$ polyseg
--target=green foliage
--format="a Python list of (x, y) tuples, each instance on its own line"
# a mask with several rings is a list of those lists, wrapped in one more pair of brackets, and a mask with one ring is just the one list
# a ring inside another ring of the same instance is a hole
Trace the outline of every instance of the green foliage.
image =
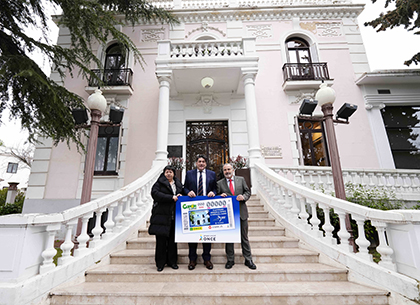
[(0, 215), (16, 214), (20, 214), (22, 211), (23, 205), (25, 198), (25, 196), (23, 192), (19, 191), (18, 192), (16, 196), (15, 201), (13, 204), (5, 204), (7, 196), (7, 189), (4, 189), (0, 190)]
[[(382, 13), (375, 19), (369, 22), (365, 22), (365, 26), (371, 26), (376, 29), (377, 32), (384, 31), (388, 29), (392, 29), (398, 26), (402, 26), (409, 31), (413, 31), (420, 28), (420, 1), (416, 0), (386, 0), (385, 5), (385, 9), (391, 4), (395, 3), (395, 9)], [(410, 59), (403, 63), (408, 66), (413, 63), (417, 64), (420, 63), (420, 51)], [(420, 35), (420, 31), (417, 30), (413, 33), (416, 35)], [(376, 2), (376, 0), (372, 0), (372, 4)]]
[[(72, 108), (83, 107), (83, 101), (81, 97), (69, 91), (46, 76), (35, 62), (26, 55), (30, 52), (37, 51), (45, 55), (50, 63), (63, 79), (66, 75), (74, 78), (74, 72), (78, 72), (83, 77), (94, 77), (102, 84), (96, 75), (90, 71), (90, 67), (95, 64), (102, 69), (102, 63), (92, 51), (92, 45), (97, 43), (103, 44), (112, 39), (124, 46), (132, 53), (137, 63), (142, 63), (142, 56), (134, 43), (127, 35), (119, 31), (117, 25), (132, 25), (151, 20), (172, 24), (177, 22), (173, 15), (162, 9), (154, 7), (143, 0), (48, 0), (44, 1), (38, 0), (27, 1), (21, 0), (0, 0), (0, 6), (2, 11), (0, 15), (0, 115), (6, 108), (10, 110), (10, 117), (21, 120), (23, 128), (29, 131), (29, 141), (36, 142), (36, 137), (40, 134), (52, 138), (56, 144), (61, 141), (74, 142), (81, 148), (81, 132), (77, 131), (71, 112)], [(70, 35), (70, 47), (66, 47), (50, 45), (48, 37), (48, 18), (45, 12), (44, 5), (54, 5), (62, 10), (61, 16), (57, 17), (56, 21), (59, 26), (68, 28)], [(42, 33), (42, 39), (36, 40), (24, 34), (27, 29), (36, 29)]]
[(382, 210), (389, 210), (400, 209), (404, 207), (403, 203), (396, 198), (395, 193), (387, 188), (375, 187), (364, 187), (363, 185), (359, 184), (346, 183), (345, 187), (346, 189), (346, 197), (348, 201), (364, 206), (371, 208)]

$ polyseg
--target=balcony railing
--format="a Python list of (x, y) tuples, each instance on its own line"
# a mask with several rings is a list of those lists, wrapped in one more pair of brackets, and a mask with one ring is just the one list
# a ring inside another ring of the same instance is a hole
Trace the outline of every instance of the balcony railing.
[[(103, 69), (105, 70), (95, 69), (91, 70), (97, 77), (103, 81), (105, 86), (131, 86), (132, 82), (133, 71), (129, 68), (125, 68), (121, 69)], [(98, 79), (91, 77), (89, 80), (89, 87), (95, 87), (99, 86)]]
[(327, 65), (327, 63), (285, 63), (283, 69), (284, 81), (291, 81), (312, 80), (330, 80)]

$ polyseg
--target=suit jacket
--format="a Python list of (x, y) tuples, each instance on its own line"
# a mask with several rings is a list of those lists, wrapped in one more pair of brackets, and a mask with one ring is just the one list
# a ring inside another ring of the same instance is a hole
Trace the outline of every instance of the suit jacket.
[[(234, 186), (235, 196), (239, 195), (243, 195), (243, 196), (245, 200), (240, 202), (240, 217), (243, 221), (248, 219), (248, 210), (246, 205), (246, 201), (250, 198), (251, 194), (251, 193), (248, 187), (244, 178), (239, 176), (234, 176), (233, 178), (234, 182)], [(223, 193), (225, 193), (229, 196), (233, 196), (233, 195), (230, 190), (226, 178), (223, 178), (217, 182), (217, 194), (219, 195)]]
[[(184, 184), (183, 192), (186, 196), (191, 190), (195, 192), (196, 195), (198, 195), (197, 175), (198, 175), (197, 169), (187, 171)], [(216, 178), (215, 172), (205, 169), (206, 173), (206, 190), (207, 194), (211, 191), (216, 195), (217, 191)]]

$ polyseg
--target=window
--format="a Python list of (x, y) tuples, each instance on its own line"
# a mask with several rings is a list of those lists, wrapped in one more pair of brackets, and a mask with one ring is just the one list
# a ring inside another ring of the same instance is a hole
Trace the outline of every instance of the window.
[(109, 85), (117, 85), (126, 83), (126, 69), (125, 71), (126, 63), (125, 53), (121, 46), (117, 44), (112, 44), (106, 51), (105, 66), (104, 81)]
[(116, 126), (101, 126), (99, 129), (98, 140), (96, 152), (94, 175), (117, 175), (118, 156), (119, 138), (119, 133), (120, 127)]
[(304, 40), (300, 38), (292, 37), (294, 38), (290, 38), (286, 41), (288, 60), (289, 63), (299, 63), (303, 64), (312, 62), (310, 54), (310, 48), (308, 43)]
[(307, 120), (299, 119), (298, 122), (302, 148), (303, 164), (309, 166), (330, 166), (329, 158), (325, 138), (325, 134), (322, 121)]
[(420, 106), (387, 106), (381, 110), (381, 111), (391, 150), (396, 168), (409, 169), (420, 169)]
[(18, 163), (14, 163), (10, 162), (9, 161), (7, 169), (7, 173), (16, 173), (18, 168)]

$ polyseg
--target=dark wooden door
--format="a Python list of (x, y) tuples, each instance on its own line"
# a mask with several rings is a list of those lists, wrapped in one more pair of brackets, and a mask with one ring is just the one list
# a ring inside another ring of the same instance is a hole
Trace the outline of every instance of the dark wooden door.
[(228, 121), (210, 121), (208, 122), (187, 122), (186, 139), (186, 164), (187, 170), (195, 168), (196, 156), (201, 155), (206, 156), (208, 160), (207, 164), (207, 168), (214, 171), (219, 179), (221, 178), (223, 165), (228, 162), (229, 156), (228, 127)]

